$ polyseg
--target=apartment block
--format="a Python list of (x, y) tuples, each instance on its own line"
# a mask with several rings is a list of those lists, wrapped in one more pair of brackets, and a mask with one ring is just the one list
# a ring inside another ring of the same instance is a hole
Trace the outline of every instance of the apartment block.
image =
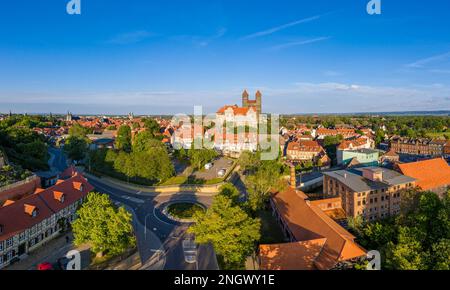
[(373, 221), (400, 213), (401, 192), (407, 189), (415, 187), (415, 179), (401, 174), (395, 171), (379, 167), (366, 167), (364, 168), (356, 168), (348, 170), (341, 170), (329, 172), (324, 172), (323, 187), (324, 194), (327, 196), (339, 196), (342, 200), (342, 207), (348, 217), (353, 217), (360, 216), (369, 221)]

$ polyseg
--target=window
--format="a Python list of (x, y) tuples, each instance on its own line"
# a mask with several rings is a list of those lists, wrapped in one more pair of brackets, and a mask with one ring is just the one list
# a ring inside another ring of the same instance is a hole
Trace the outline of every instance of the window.
[(9, 251), (7, 254), (7, 260), (11, 260), (12, 259), (14, 255), (13, 256), (13, 251)]
[(361, 201), (359, 201), (357, 202), (358, 206), (361, 206)]
[(3, 232), (3, 225), (0, 224), (0, 234), (4, 233)]
[(3, 255), (0, 255), (0, 265), (3, 264)]
[[(3, 251), (4, 247), (4, 241), (0, 241), (0, 251)], [(1, 258), (1, 254), (0, 256)]]
[(13, 246), (13, 238), (10, 238), (6, 240), (6, 248), (9, 248)]
[(19, 241), (23, 241), (25, 238), (25, 232), (23, 232), (19, 234)]

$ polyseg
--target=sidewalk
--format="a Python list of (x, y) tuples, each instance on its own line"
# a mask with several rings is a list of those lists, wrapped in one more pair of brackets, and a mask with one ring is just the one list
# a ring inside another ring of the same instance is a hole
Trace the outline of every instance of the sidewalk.
[[(84, 245), (80, 247), (76, 248), (73, 244), (73, 236), (71, 232), (64, 234), (59, 236), (47, 242), (32, 252), (26, 257), (10, 266), (6, 267), (5, 270), (33, 270), (37, 269), (37, 265), (44, 262), (56, 263), (59, 258), (64, 257), (67, 252), (73, 249), (77, 249), (81, 252), (89, 249), (89, 245)], [(71, 242), (67, 243), (66, 241), (66, 236), (69, 236)]]

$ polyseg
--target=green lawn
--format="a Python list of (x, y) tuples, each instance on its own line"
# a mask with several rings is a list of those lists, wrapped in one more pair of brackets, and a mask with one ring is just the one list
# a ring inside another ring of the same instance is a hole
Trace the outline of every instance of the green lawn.
[(176, 204), (169, 205), (167, 209), (168, 212), (171, 216), (182, 219), (187, 219), (192, 218), (196, 211), (204, 211), (204, 208), (197, 204), (193, 203), (174, 203)]

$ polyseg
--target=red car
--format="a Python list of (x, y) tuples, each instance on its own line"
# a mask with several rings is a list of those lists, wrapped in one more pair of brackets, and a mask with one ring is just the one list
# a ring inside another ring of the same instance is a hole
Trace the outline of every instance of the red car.
[(37, 267), (37, 269), (42, 271), (49, 270), (53, 270), (53, 265), (51, 263), (46, 262), (39, 264)]

